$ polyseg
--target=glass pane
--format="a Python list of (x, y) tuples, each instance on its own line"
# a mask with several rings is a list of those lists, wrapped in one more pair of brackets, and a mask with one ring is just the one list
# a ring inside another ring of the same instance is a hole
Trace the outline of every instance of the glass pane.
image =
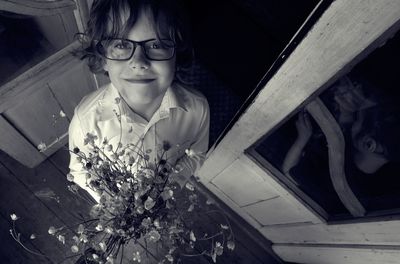
[(2, 11), (0, 15), (0, 85), (1, 85), (13, 79), (72, 42), (73, 36), (77, 31), (77, 28), (72, 11), (62, 15), (42, 16), (38, 17), (23, 15)]
[[(299, 189), (315, 202), (321, 206), (329, 215), (335, 215), (348, 214), (347, 210), (343, 205), (338, 196), (334, 188), (330, 177), (329, 166), (328, 146), (326, 137), (319, 126), (308, 112), (303, 109), (295, 115), (259, 144), (255, 149), (261, 155), (282, 173), (281, 177), (284, 177), (295, 185), (294, 192)], [(305, 195), (300, 194), (301, 197)]]
[[(277, 177), (281, 177), (286, 184), (302, 197), (302, 192), (318, 204), (332, 217), (351, 217), (341, 200), (348, 198), (338, 195), (339, 189), (335, 190), (332, 179), (344, 179), (358, 200), (366, 210), (366, 216), (373, 215), (381, 215), (400, 210), (400, 178), (398, 174), (400, 162), (400, 96), (398, 92), (399, 84), (400, 68), (396, 66), (400, 60), (400, 36), (398, 32), (392, 39), (388, 40), (386, 44), (373, 52), (357, 65), (347, 74), (341, 77), (311, 102), (319, 101), (326, 110), (310, 111), (310, 104), (299, 111), (270, 135), (256, 145), (255, 150), (265, 159), (281, 172)], [(314, 118), (324, 112), (323, 122), (316, 122)], [(345, 158), (343, 163), (331, 162), (341, 156)], [(342, 171), (337, 176), (331, 171)]]

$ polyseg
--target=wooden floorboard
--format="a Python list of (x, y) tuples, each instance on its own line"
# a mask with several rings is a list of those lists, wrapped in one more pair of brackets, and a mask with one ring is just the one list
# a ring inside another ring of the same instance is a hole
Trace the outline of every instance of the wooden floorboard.
[[(54, 239), (47, 234), (48, 229), (50, 225), (60, 225), (62, 224), (56, 215), (53, 214), (46, 205), (42, 203), (28, 187), (22, 182), (7, 168), (3, 165), (0, 166), (0, 180), (1, 184), (0, 197), (0, 212), (6, 217), (13, 213), (17, 214), (21, 218), (16, 221), (18, 230), (23, 234), (28, 237), (32, 234), (36, 234), (36, 239), (30, 241), (48, 257), (49, 261), (38, 256), (38, 263), (49, 263), (61, 261), (65, 255), (65, 251), (62, 245), (50, 241)], [(10, 226), (2, 227), (2, 229), (9, 229)], [(18, 246), (15, 242), (16, 248)]]

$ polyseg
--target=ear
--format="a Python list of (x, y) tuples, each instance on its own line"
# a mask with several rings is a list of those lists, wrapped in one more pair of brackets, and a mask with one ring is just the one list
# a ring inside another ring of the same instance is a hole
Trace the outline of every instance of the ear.
[(376, 140), (369, 136), (364, 136), (363, 139), (362, 145), (364, 150), (365, 150), (372, 153), (376, 151), (377, 145), (377, 144)]

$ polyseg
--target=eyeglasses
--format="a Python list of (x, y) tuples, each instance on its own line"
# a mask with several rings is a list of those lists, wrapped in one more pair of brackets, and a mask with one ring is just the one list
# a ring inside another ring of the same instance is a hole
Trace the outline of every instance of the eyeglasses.
[(100, 55), (108, 59), (113, 60), (122, 61), (129, 60), (133, 55), (137, 47), (140, 46), (144, 52), (145, 56), (148, 60), (161, 61), (168, 60), (172, 58), (175, 54), (175, 44), (172, 40), (166, 39), (159, 39), (161, 40), (153, 39), (139, 42), (121, 38), (114, 38), (112, 39), (105, 39), (98, 42), (96, 48)]

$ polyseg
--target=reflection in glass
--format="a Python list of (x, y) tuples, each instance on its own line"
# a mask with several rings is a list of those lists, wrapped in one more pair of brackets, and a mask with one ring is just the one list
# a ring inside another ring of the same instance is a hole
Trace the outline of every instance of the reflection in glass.
[(360, 76), (350, 74), (342, 78), (329, 90), (323, 93), (321, 97), (334, 115), (342, 130), (346, 142), (345, 161), (345, 171), (347, 180), (353, 190), (367, 210), (377, 210), (400, 208), (400, 181), (397, 176), (396, 171), (400, 157), (400, 113), (397, 100), (394, 95), (383, 86), (378, 86), (369, 81), (366, 75)]
[[(383, 214), (389, 210), (400, 210), (400, 178), (398, 174), (400, 162), (400, 98), (397, 94), (400, 72), (398, 67), (392, 67), (400, 62), (400, 34), (398, 33), (395, 37), (387, 42), (385, 46), (376, 50), (360, 63), (348, 74), (341, 77), (318, 97), (256, 146), (255, 150), (276, 168), (282, 171), (280, 177), (284, 177), (295, 192), (299, 193), (298, 189), (310, 198), (317, 203), (331, 216), (338, 216), (347, 212), (347, 216), (355, 216)], [(311, 103), (317, 100), (322, 103), (334, 119), (330, 120), (325, 116), (325, 120), (316, 122), (315, 115), (324, 116), (321, 109), (317, 112), (309, 113)], [(350, 194), (334, 184), (338, 177), (349, 187)], [(360, 204), (362, 213), (358, 214), (350, 207), (355, 202)], [(339, 157), (344, 156), (344, 163), (331, 162)], [(327, 126), (333, 131), (338, 128), (335, 133), (326, 133)], [(332, 141), (332, 137), (345, 139)], [(342, 172), (336, 176), (332, 171)], [(356, 198), (349, 202), (351, 196)]]
[(333, 215), (348, 214), (347, 210), (343, 205), (338, 196), (332, 184), (330, 177), (327, 141), (325, 136), (321, 129), (309, 113), (305, 110), (302, 110), (283, 125), (259, 145), (258, 145), (255, 150), (280, 170), (284, 177), (291, 181), (298, 188), (323, 208), (328, 214)]

